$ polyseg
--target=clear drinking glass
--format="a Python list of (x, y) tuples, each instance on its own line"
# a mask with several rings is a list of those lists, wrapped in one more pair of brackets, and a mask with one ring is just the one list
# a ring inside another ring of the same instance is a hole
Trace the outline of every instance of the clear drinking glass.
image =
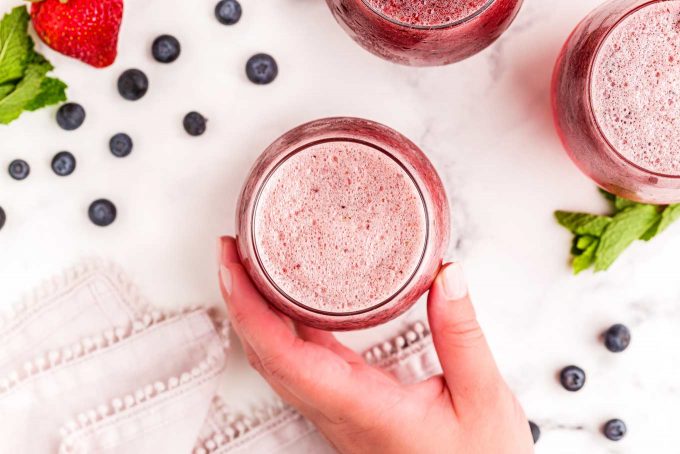
[(375, 122), (356, 118), (328, 118), (305, 124), (286, 133), (265, 150), (254, 165), (242, 191), (237, 210), (237, 242), (240, 255), (248, 272), (261, 293), (278, 309), (289, 316), (310, 326), (328, 330), (349, 330), (369, 327), (388, 321), (408, 309), (431, 285), (439, 269), (448, 244), (450, 224), (449, 208), (443, 184), (431, 163), (417, 146), (396, 131)]
[(450, 64), (474, 55), (489, 46), (510, 26), (521, 6), (523, 0), (401, 0), (397, 1), (379, 0), (327, 0), (328, 5), (339, 23), (354, 40), (367, 50), (383, 58), (397, 63), (414, 66), (430, 66)]
[(578, 167), (604, 189), (625, 198), (643, 202), (663, 204), (680, 202), (680, 109), (680, 4), (678, 0), (611, 0), (598, 7), (577, 26), (568, 39), (557, 61), (553, 79), (552, 100), (557, 130), (566, 149)]

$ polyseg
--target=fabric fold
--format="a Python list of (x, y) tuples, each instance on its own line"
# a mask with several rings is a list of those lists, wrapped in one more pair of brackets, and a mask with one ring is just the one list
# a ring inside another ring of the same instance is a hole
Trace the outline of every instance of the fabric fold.
[(16, 306), (0, 328), (0, 434), (0, 452), (150, 452), (149, 446), (169, 446), (164, 452), (190, 453), (220, 381), (226, 364), (225, 351), (228, 346), (228, 324), (215, 320), (206, 309), (192, 309), (171, 313), (152, 309), (117, 268), (97, 262), (88, 262), (46, 282), (28, 301)]
[(69, 345), (88, 335), (95, 335), (111, 329), (125, 325), (141, 318), (143, 313), (147, 311), (147, 304), (127, 281), (119, 270), (112, 266), (108, 266), (92, 261), (74, 268), (60, 275), (47, 280), (29, 297), (14, 308), (14, 313), (4, 316), (0, 326), (0, 376), (6, 376), (10, 371), (20, 369), (24, 363), (41, 352)]
[[(177, 312), (165, 312), (153, 309), (118, 268), (93, 260), (49, 281), (27, 302), (20, 305), (0, 325), (0, 426), (0, 452), (79, 454), (94, 453), (235, 454), (328, 454), (336, 452), (312, 424), (295, 410), (278, 400), (258, 407), (248, 414), (232, 412), (218, 393), (219, 386), (227, 379), (227, 352), (229, 348), (229, 326), (207, 309), (195, 308)], [(403, 383), (414, 383), (441, 372), (426, 323), (415, 323), (394, 337), (377, 344), (363, 353), (367, 363), (383, 368)]]

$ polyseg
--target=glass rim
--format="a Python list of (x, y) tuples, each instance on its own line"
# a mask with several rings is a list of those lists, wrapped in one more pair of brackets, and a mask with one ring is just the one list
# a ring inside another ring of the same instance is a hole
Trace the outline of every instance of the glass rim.
[(616, 28), (624, 21), (633, 15), (647, 7), (660, 3), (670, 2), (679, 0), (641, 0), (641, 3), (635, 7), (627, 11), (611, 25), (598, 44), (589, 64), (587, 89), (588, 93), (588, 111), (593, 122), (600, 136), (614, 155), (625, 163), (648, 175), (655, 177), (669, 179), (680, 179), (680, 173), (676, 174), (667, 174), (648, 169), (634, 162), (622, 155), (616, 147), (611, 142), (601, 126), (593, 107), (593, 84), (595, 67), (595, 63), (599, 56), (605, 43)]
[(392, 24), (415, 30), (441, 30), (458, 26), (470, 21), (482, 14), (496, 2), (496, 0), (488, 0), (483, 6), (473, 13), (461, 19), (443, 24), (435, 25), (419, 25), (411, 24), (397, 20), (377, 10), (367, 2), (369, 0), (361, 0), (362, 3), (372, 12)]
[[(348, 137), (332, 137), (316, 140), (302, 145), (287, 153), (267, 174), (260, 185), (254, 199), (250, 224), (250, 241), (258, 267), (262, 272), (270, 285), (289, 302), (306, 311), (329, 317), (344, 317), (360, 315), (372, 312), (392, 302), (412, 283), (421, 269), (426, 257), (430, 236), (430, 215), (425, 197), (421, 188), (414, 176), (405, 165), (390, 152), (375, 144), (364, 140)], [(416, 189), (422, 205), (425, 224), (425, 234), (422, 251), (412, 272), (401, 286), (391, 295), (385, 299), (364, 309), (355, 311), (339, 312), (326, 311), (308, 306), (290, 295), (277, 284), (264, 265), (257, 245), (255, 227), (259, 203), (265, 188), (272, 177), (281, 166), (295, 155), (313, 146), (331, 142), (349, 142), (356, 143), (370, 147), (382, 153), (396, 163), (407, 175)]]

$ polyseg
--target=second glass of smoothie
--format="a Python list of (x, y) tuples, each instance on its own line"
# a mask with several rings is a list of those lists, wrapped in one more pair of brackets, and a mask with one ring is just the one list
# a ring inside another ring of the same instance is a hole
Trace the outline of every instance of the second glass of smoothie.
[(601, 187), (624, 198), (650, 203), (665, 204), (680, 202), (680, 0), (612, 0), (599, 7), (578, 25), (568, 40), (557, 62), (553, 84), (553, 105), (557, 127), (562, 141), (575, 163)]
[(329, 330), (349, 330), (377, 325), (395, 317), (407, 309), (430, 287), (439, 268), (448, 242), (450, 221), (448, 203), (442, 183), (428, 159), (413, 143), (395, 131), (371, 121), (353, 118), (329, 118), (305, 124), (287, 133), (270, 146), (257, 161), (242, 192), (237, 215), (239, 252), (248, 272), (263, 295), (282, 312), (308, 325)]
[(510, 26), (521, 6), (523, 0), (326, 0), (337, 20), (354, 40), (367, 50), (381, 57), (397, 63), (415, 66), (429, 66), (450, 64), (474, 55), (489, 46)]

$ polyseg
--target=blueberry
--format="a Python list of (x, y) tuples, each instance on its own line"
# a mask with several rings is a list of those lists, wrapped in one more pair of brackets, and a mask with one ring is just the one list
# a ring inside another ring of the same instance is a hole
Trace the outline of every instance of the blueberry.
[(562, 385), (566, 390), (570, 391), (575, 392), (581, 389), (585, 384), (586, 379), (586, 375), (584, 371), (580, 368), (576, 366), (571, 365), (563, 369), (560, 374), (560, 380)]
[(6, 221), (6, 214), (3, 208), (1, 206), (0, 209), (0, 229), (1, 231), (4, 226)]
[(541, 433), (540, 429), (538, 425), (532, 421), (529, 421), (529, 425), (534, 443), (534, 444), (537, 443), (540, 438), (541, 434)]
[(52, 161), (51, 166), (54, 172), (59, 176), (67, 176), (71, 174), (75, 171), (76, 165), (76, 160), (72, 153), (66, 151), (62, 151), (55, 155)]
[(181, 47), (179, 41), (173, 36), (165, 34), (160, 36), (155, 39), (152, 45), (152, 54), (155, 60), (162, 63), (170, 63), (175, 61), (179, 56), (181, 52)]
[(58, 109), (56, 118), (57, 122), (62, 129), (69, 131), (79, 128), (84, 122), (86, 115), (84, 108), (80, 105), (76, 103), (65, 103)]
[(30, 167), (26, 161), (19, 159), (12, 161), (9, 165), (8, 170), (11, 177), (16, 180), (23, 180), (29, 176), (30, 172)]
[(95, 225), (103, 227), (108, 226), (115, 221), (117, 214), (117, 210), (114, 204), (108, 200), (104, 199), (100, 199), (93, 202), (92, 203), (89, 208), (88, 213), (90, 219)]
[(132, 140), (128, 134), (122, 133), (117, 133), (110, 139), (109, 146), (111, 153), (115, 156), (121, 158), (128, 156), (132, 152), (133, 144)]
[(189, 113), (184, 117), (183, 124), (184, 128), (189, 135), (195, 136), (199, 136), (203, 134), (206, 130), (206, 126), (207, 120), (199, 113), (194, 111)]
[(215, 9), (215, 16), (219, 22), (225, 25), (231, 25), (236, 24), (240, 20), (242, 13), (242, 9), (240, 3), (236, 0), (222, 0), (216, 4)]
[(624, 352), (630, 344), (631, 336), (630, 330), (625, 326), (621, 324), (617, 324), (610, 327), (604, 334), (604, 340), (606, 348), (610, 351), (616, 353)]
[(606, 438), (613, 441), (618, 441), (622, 439), (626, 435), (627, 429), (626, 425), (622, 420), (616, 419), (612, 419), (607, 422), (603, 428), (603, 432)]
[(149, 84), (147, 76), (140, 70), (136, 69), (128, 69), (121, 74), (118, 80), (118, 90), (121, 96), (125, 99), (133, 101), (141, 99), (147, 92)]
[(274, 58), (267, 54), (261, 53), (255, 55), (249, 59), (246, 65), (246, 73), (249, 80), (254, 83), (260, 85), (265, 85), (274, 81), (278, 74), (278, 66)]

